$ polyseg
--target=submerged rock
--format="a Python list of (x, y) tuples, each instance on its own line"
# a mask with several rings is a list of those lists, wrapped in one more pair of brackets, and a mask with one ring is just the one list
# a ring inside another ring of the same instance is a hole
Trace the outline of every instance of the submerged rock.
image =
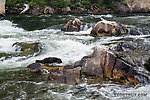
[(42, 48), (41, 45), (41, 43), (40, 42), (32, 43), (18, 42), (17, 42), (13, 44), (13, 47), (15, 47), (15, 51), (17, 51), (19, 56), (30, 56), (28, 55), (32, 56), (30, 55), (36, 55), (40, 53)]
[(92, 29), (90, 34), (93, 36), (110, 36), (115, 35), (116, 36), (126, 34), (128, 33), (128, 26), (126, 25), (115, 23), (117, 22), (102, 20), (104, 21), (100, 21), (92, 28), (94, 29)]
[(63, 31), (71, 32), (74, 31), (80, 31), (80, 26), (83, 25), (88, 24), (86, 22), (82, 22), (78, 19), (76, 18), (72, 21), (73, 20), (69, 20), (65, 26), (62, 26), (64, 27), (60, 30)]
[(4, 59), (10, 58), (15, 55), (12, 54), (10, 53), (0, 53), (0, 61)]

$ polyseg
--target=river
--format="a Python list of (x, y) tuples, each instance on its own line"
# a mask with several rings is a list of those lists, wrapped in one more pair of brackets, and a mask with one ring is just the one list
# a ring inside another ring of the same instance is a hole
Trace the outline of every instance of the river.
[[(52, 83), (48, 80), (38, 75), (30, 73), (25, 67), (38, 59), (42, 59), (48, 57), (57, 57), (62, 59), (64, 65), (68, 64), (72, 64), (76, 61), (80, 60), (84, 56), (89, 55), (93, 52), (93, 48), (96, 46), (107, 48), (110, 46), (104, 44), (110, 44), (117, 41), (132, 41), (136, 42), (142, 46), (148, 46), (148, 51), (150, 47), (150, 14), (134, 14), (123, 16), (107, 14), (108, 15), (50, 15), (46, 16), (18, 15), (8, 15), (4, 18), (0, 17), (0, 53), (12, 54), (16, 54), (15, 48), (11, 46), (17, 42), (38, 42), (42, 43), (42, 51), (38, 55), (28, 56), (4, 57), (0, 56), (0, 100), (94, 100), (92, 99), (99, 100), (119, 99), (140, 100), (146, 100), (150, 99), (150, 85), (143, 86), (139, 87), (130, 87), (125, 84), (124, 85), (111, 82), (91, 83), (86, 82), (81, 84), (76, 85), (60, 84)], [(116, 22), (129, 25), (135, 29), (132, 31), (133, 35), (128, 35), (116, 37), (115, 36), (107, 37), (100, 37), (96, 38), (88, 35), (93, 27), (101, 18), (112, 21), (116, 21)], [(77, 18), (82, 21), (90, 23), (84, 27), (83, 31), (77, 32), (62, 32), (61, 28), (69, 19), (73, 19)]]

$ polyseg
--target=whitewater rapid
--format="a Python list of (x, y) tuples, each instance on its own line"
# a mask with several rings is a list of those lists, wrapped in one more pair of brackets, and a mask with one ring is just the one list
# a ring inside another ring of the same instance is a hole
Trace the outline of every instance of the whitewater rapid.
[[(32, 43), (38, 42), (42, 43), (42, 51), (39, 55), (30, 57), (22, 56), (24, 57), (11, 57), (6, 59), (2, 57), (1, 59), (0, 57), (0, 69), (14, 68), (23, 67), (25, 68), (28, 64), (35, 62), (35, 60), (39, 59), (43, 59), (47, 57), (56, 57), (61, 58), (63, 62), (62, 65), (72, 64), (76, 61), (80, 60), (83, 56), (91, 55), (95, 46), (98, 46), (102, 48), (108, 48), (108, 46), (103, 45), (119, 41), (121, 41), (121, 39), (132, 38), (139, 40), (137, 39), (143, 39), (145, 44), (149, 44), (149, 40), (144, 38), (150, 36), (148, 35), (130, 35), (117, 37), (111, 36), (113, 37), (102, 37), (96, 38), (88, 35), (93, 27), (85, 27), (84, 31), (76, 32), (61, 32), (61, 30), (57, 28), (58, 29), (50, 28), (45, 28), (45, 29), (29, 31), (22, 28), (18, 26), (18, 24), (11, 22), (13, 21), (5, 20), (0, 20), (0, 53), (16, 53), (15, 49), (12, 45), (17, 42), (34, 42)], [(84, 83), (78, 85), (74, 87), (73, 86), (67, 87), (67, 89), (65, 93), (55, 92), (57, 91), (52, 90), (48, 90), (46, 94), (44, 94), (48, 97), (49, 96), (60, 99), (65, 98), (63, 99), (82, 100), (86, 100), (92, 93), (96, 96), (100, 96), (100, 99), (117, 99), (119, 100), (120, 98), (133, 100), (135, 99), (142, 100), (146, 100), (150, 99), (150, 85), (139, 87), (141, 88), (126, 88), (125, 86), (113, 84), (88, 84)], [(126, 92), (131, 92), (129, 91), (136, 93), (147, 93), (147, 96), (143, 97), (134, 97), (130, 98), (126, 97), (114, 97), (114, 92), (119, 92), (117, 93)], [(104, 17), (111, 18), (115, 16), (107, 14), (109, 15), (92, 15), (81, 17), (78, 18), (83, 19), (84, 19), (89, 17), (98, 19), (102, 17)], [(38, 86), (42, 86), (45, 84), (44, 82), (38, 83), (34, 82), (31, 84), (35, 84), (38, 88)], [(131, 17), (124, 17), (127, 18), (140, 18), (143, 16)], [(26, 95), (27, 97), (26, 92), (22, 91), (25, 99)], [(75, 95), (76, 91), (80, 93), (76, 93), (80, 96)], [(79, 94), (81, 93), (83, 88), (83, 93)], [(50, 85), (54, 85), (52, 84), (47, 84)], [(69, 15), (72, 17), (74, 16)]]

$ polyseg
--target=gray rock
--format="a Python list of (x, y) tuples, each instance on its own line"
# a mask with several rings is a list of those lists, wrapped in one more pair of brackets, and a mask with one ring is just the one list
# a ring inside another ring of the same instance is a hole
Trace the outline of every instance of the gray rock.
[(54, 8), (50, 7), (51, 6), (46, 6), (44, 10), (44, 14), (53, 14), (54, 12)]

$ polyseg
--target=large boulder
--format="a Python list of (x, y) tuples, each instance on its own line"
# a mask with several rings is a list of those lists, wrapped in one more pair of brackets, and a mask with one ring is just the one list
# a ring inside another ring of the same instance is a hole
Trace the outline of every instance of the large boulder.
[(65, 31), (69, 32), (76, 31), (80, 31), (80, 26), (83, 25), (88, 24), (86, 22), (82, 22), (78, 19), (76, 17), (73, 21), (71, 20), (68, 21), (66, 25), (62, 27), (61, 31)]
[(80, 73), (89, 76), (97, 76), (103, 78), (107, 78), (115, 80), (122, 82), (140, 83), (150, 83), (150, 81), (149, 76), (146, 75), (139, 71), (134, 69), (134, 67), (133, 67), (127, 62), (118, 54), (110, 50), (96, 47), (91, 57), (85, 57), (79, 61), (74, 65), (79, 66), (83, 67), (82, 68)]
[(91, 33), (89, 33), (93, 36), (110, 36), (115, 35), (116, 36), (126, 34), (128, 33), (128, 26), (126, 25), (116, 23), (118, 22), (110, 21), (103, 20), (101, 21), (100, 21), (95, 25), (91, 31)]
[[(27, 66), (30, 70), (31, 72), (35, 72), (48, 73), (47, 75), (48, 79), (49, 79), (53, 82), (69, 84), (73, 84), (74, 85), (80, 83), (82, 77), (93, 77), (101, 79), (113, 79), (114, 81), (123, 82), (128, 82), (132, 84), (140, 84), (138, 83), (146, 84), (150, 83), (150, 79), (148, 75), (148, 74), (143, 71), (142, 72), (136, 68), (134, 67), (120, 56), (119, 54), (114, 52), (114, 51), (108, 49), (95, 47), (94, 51), (91, 56), (86, 56), (84, 57), (80, 60), (74, 63), (74, 65), (70, 65), (62, 66), (52, 64), (54, 63), (61, 63), (60, 59), (58, 58), (54, 58), (52, 57), (46, 58), (40, 61), (36, 61), (36, 63), (31, 64)], [(49, 61), (50, 63), (51, 64), (47, 64)], [(46, 59), (48, 59), (48, 62), (47, 61)], [(45, 61), (47, 62), (46, 64)]]

